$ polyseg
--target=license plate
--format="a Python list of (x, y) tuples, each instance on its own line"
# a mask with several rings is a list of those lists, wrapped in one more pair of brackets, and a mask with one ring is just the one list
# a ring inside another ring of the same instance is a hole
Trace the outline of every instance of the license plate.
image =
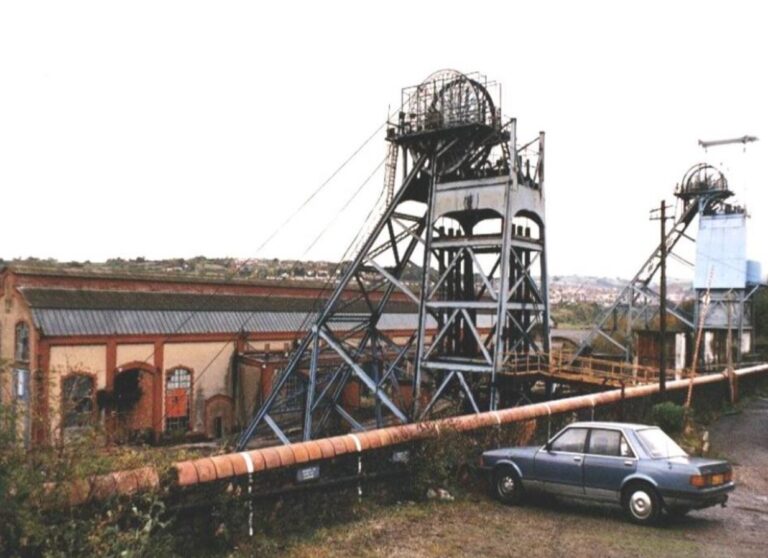
[(725, 480), (725, 478), (724, 474), (713, 474), (712, 477), (711, 484), (714, 485), (719, 485), (724, 484)]

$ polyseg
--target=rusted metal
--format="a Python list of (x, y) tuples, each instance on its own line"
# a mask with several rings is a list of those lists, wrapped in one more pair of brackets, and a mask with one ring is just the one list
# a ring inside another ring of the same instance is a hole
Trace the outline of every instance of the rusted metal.
[[(517, 360), (505, 366), (501, 374), (503, 376), (513, 376), (520, 379), (547, 379), (559, 382), (592, 386), (620, 388), (622, 385), (633, 386), (656, 382), (659, 378), (659, 372), (656, 368), (612, 360), (602, 359), (591, 357), (574, 357), (570, 354), (560, 351), (547, 355), (538, 355), (533, 359)], [(536, 371), (530, 371), (530, 364), (536, 365)]]
[[(249, 475), (247, 463), (252, 462), (253, 474), (290, 467), (303, 463), (334, 459), (343, 456), (437, 437), (444, 431), (464, 432), (585, 409), (590, 409), (630, 399), (651, 396), (659, 391), (659, 383), (653, 383), (494, 411), (402, 425), (292, 444), (178, 462), (174, 466), (176, 473), (175, 485), (184, 488), (232, 479)], [(72, 484), (71, 502), (75, 504), (117, 495), (127, 495), (142, 491), (154, 490), (160, 488), (160, 476), (154, 467), (117, 472)], [(729, 374), (725, 372), (699, 376), (693, 380), (695, 386), (728, 381)], [(733, 371), (733, 378), (768, 372), (768, 363)], [(689, 379), (667, 382), (667, 392), (688, 388)]]

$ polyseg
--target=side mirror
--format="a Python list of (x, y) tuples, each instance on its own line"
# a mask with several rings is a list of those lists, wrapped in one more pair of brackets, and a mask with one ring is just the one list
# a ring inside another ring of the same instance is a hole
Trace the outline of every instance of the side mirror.
[(552, 449), (552, 443), (549, 441), (545, 444), (544, 449), (548, 452), (550, 452)]

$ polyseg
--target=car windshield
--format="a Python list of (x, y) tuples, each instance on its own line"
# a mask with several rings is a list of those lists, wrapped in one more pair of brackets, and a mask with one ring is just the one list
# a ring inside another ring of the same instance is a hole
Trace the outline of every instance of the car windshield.
[(651, 429), (638, 430), (637, 434), (650, 456), (655, 459), (662, 458), (683, 457), (687, 456), (686, 452), (676, 444), (677, 443), (659, 428), (649, 428)]

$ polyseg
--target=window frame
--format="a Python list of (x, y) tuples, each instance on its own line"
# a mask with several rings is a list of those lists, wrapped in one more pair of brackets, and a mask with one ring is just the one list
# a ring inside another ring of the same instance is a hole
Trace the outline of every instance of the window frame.
[[(577, 426), (571, 427), (566, 427), (560, 432), (544, 446), (549, 451), (565, 454), (583, 455), (587, 446), (589, 437), (590, 428), (586, 426)], [(570, 431), (574, 430), (583, 430), (586, 432), (582, 448), (582, 451), (559, 450), (553, 447), (556, 442)]]
[[(673, 439), (662, 429), (656, 426), (651, 426), (646, 428), (642, 428), (635, 431), (636, 436), (639, 443), (644, 450), (649, 459), (654, 460), (668, 459), (678, 457), (690, 457), (690, 455)], [(672, 440), (672, 442), (684, 453), (681, 455), (655, 457), (649, 446), (650, 444), (641, 436), (641, 432), (648, 431), (650, 430), (659, 430), (666, 436)]]
[[(16, 322), (14, 330), (14, 349), (13, 353), (14, 361), (18, 363), (29, 363), (31, 355), (31, 329), (28, 322), (25, 320), (20, 320)], [(26, 355), (19, 353), (19, 344), (20, 338), (19, 333), (21, 327), (26, 332), (26, 345), (25, 347)]]
[[(176, 365), (166, 369), (163, 378), (163, 433), (170, 434), (180, 432), (187, 432), (193, 430), (193, 405), (194, 383), (194, 369), (188, 366), (182, 365)], [(169, 427), (169, 419), (174, 426), (177, 420), (185, 417), (168, 417), (167, 401), (169, 389), (169, 383), (173, 375), (180, 370), (184, 371), (188, 374), (189, 384), (187, 388), (175, 387), (170, 389), (187, 389), (187, 402), (186, 425)]]
[(591, 441), (592, 430), (605, 430), (618, 432), (620, 436), (619, 444), (621, 444), (622, 437), (626, 442), (633, 455), (631, 456), (622, 456), (620, 455), (616, 456), (584, 452), (587, 455), (595, 457), (608, 458), (627, 460), (631, 459), (636, 461), (639, 460), (639, 453), (628, 435), (624, 432), (623, 428), (606, 426), (597, 426), (593, 427), (589, 427), (589, 434), (585, 449), (589, 449), (589, 445)]
[[(91, 427), (96, 420), (98, 413), (98, 407), (96, 399), (97, 385), (97, 379), (96, 374), (83, 371), (72, 371), (61, 377), (60, 381), (61, 423), (61, 427), (62, 431), (73, 429), (79, 429)], [(89, 413), (75, 413), (78, 415), (90, 415), (90, 424), (76, 424), (68, 425), (66, 418), (69, 413), (74, 411), (67, 411), (67, 406), (74, 401), (68, 397), (64, 387), (66, 382), (76, 378), (85, 378), (91, 381), (90, 398), (83, 397), (79, 401), (90, 399), (91, 403), (91, 408)]]

